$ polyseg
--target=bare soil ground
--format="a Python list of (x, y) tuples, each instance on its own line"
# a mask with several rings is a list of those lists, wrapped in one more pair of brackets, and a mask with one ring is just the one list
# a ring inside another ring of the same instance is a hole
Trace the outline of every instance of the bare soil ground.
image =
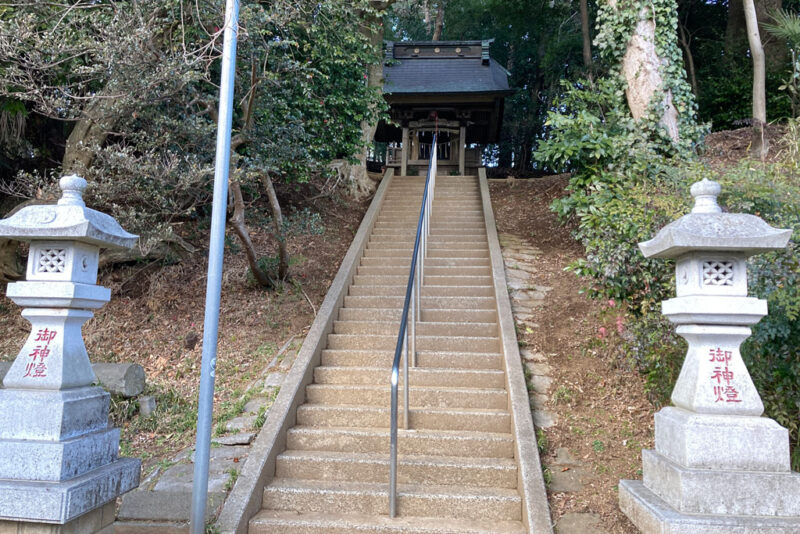
[(617, 485), (620, 479), (641, 478), (641, 448), (652, 448), (654, 409), (645, 396), (643, 379), (616, 356), (615, 346), (618, 339), (615, 308), (589, 299), (580, 293), (588, 282), (565, 270), (568, 265), (583, 255), (582, 247), (573, 239), (568, 228), (561, 226), (549, 207), (552, 200), (564, 195), (567, 176), (541, 178), (491, 183), (490, 189), (499, 232), (518, 235), (542, 250), (535, 284), (553, 287), (538, 315), (539, 328), (517, 333), (520, 343), (532, 351), (546, 354), (548, 364), (553, 368), (549, 407), (557, 416), (557, 423), (544, 431), (544, 439), (539, 439), (544, 467), (548, 469), (565, 469), (561, 467), (547, 467), (554, 462), (557, 449), (564, 447), (589, 471), (579, 492), (548, 492), (554, 522), (568, 512), (591, 512), (599, 515), (607, 533), (633, 533), (637, 531), (618, 508)]
[[(125, 265), (106, 269), (100, 273), (100, 284), (112, 288), (112, 299), (84, 328), (85, 344), (93, 362), (137, 362), (144, 367), (147, 378), (147, 394), (156, 395), (159, 406), (154, 417), (139, 417), (136, 403), (114, 398), (111, 414), (123, 428), (122, 453), (145, 459), (145, 468), (168, 457), (194, 441), (204, 316), (208, 238), (206, 229), (186, 228), (184, 237), (199, 236), (191, 241), (200, 249), (196, 255), (172, 265)], [(355, 203), (327, 197), (309, 201), (317, 191), (307, 186), (283, 186), (277, 189), (289, 225), (290, 279), (279, 290), (265, 290), (248, 283), (246, 258), (235, 235), (229, 229), (226, 246), (219, 333), (218, 363), (214, 412), (217, 419), (234, 416), (231, 409), (244, 393), (244, 389), (269, 363), (277, 350), (292, 336), (302, 337), (311, 323), (352, 240), (369, 202)], [(0, 360), (13, 360), (29, 332), (29, 324), (19, 316), (19, 308), (5, 297), (4, 287), (0, 304)], [(267, 205), (254, 204), (247, 210), (247, 220), (256, 249), (264, 256), (277, 254)]]
[[(716, 170), (722, 170), (735, 165), (741, 160), (749, 157), (748, 151), (751, 145), (752, 133), (751, 126), (734, 130), (727, 130), (712, 133), (705, 137), (702, 156), (704, 162)], [(783, 125), (769, 124), (765, 130), (770, 149), (766, 161), (773, 162), (782, 160), (786, 155), (786, 151), (797, 148), (787, 146), (784, 137), (787, 128)]]

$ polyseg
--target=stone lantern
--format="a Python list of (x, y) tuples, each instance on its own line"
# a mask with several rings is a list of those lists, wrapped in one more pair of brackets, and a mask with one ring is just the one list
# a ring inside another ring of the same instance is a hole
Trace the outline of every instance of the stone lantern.
[(721, 189), (717, 182), (703, 180), (690, 188), (696, 202), (691, 213), (664, 227), (652, 240), (639, 244), (645, 257), (672, 258), (676, 261), (676, 297), (662, 303), (662, 313), (678, 326), (676, 330), (690, 345), (671, 398), (674, 406), (661, 409), (655, 416), (655, 450), (642, 450), (643, 481), (620, 481), (619, 496), (621, 509), (643, 533), (700, 533), (705, 534), (756, 533), (787, 534), (800, 532), (800, 475), (791, 472), (788, 431), (771, 419), (763, 417), (763, 404), (740, 354), (740, 344), (751, 335), (750, 327), (768, 313), (766, 301), (747, 296), (746, 258), (757, 253), (785, 248), (792, 231), (773, 228), (754, 215), (722, 213), (716, 199)]
[[(59, 181), (63, 194), (57, 205), (28, 206), (7, 219), (0, 220), (0, 236), (30, 242), (26, 280), (8, 285), (7, 296), (23, 308), (22, 314), (32, 325), (31, 333), (3, 381), (4, 389), (0, 389), (0, 530), (30, 523), (50, 523), (56, 525), (45, 532), (73, 532), (80, 521), (82, 534), (112, 528), (115, 497), (138, 486), (140, 464), (138, 460), (118, 458), (119, 430), (108, 425), (110, 395), (101, 388), (91, 385), (96, 381), (82, 337), (81, 328), (96, 310), (110, 300), (110, 289), (96, 285), (100, 248), (133, 248), (138, 237), (126, 232), (109, 216), (86, 207), (82, 197), (87, 181), (77, 176), (66, 176)], [(29, 525), (19, 527), (21, 532), (40, 532)]]

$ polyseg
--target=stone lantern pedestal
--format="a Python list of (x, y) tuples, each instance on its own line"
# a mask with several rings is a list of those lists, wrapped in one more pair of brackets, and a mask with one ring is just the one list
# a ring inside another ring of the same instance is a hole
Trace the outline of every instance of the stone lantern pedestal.
[(118, 458), (119, 430), (108, 426), (110, 396), (102, 388), (91, 386), (96, 380), (83, 342), (81, 327), (97, 310), (110, 300), (110, 290), (96, 285), (100, 247), (134, 247), (137, 237), (124, 231), (113, 218), (86, 207), (81, 197), (87, 182), (76, 176), (61, 178), (62, 197), (55, 206), (31, 206), (0, 222), (0, 236), (30, 242), (26, 281), (8, 284), (7, 296), (23, 308), (22, 315), (33, 325), (29, 337), (3, 380), (4, 389), (0, 389), (0, 534), (21, 532), (74, 533), (87, 534), (110, 530), (116, 497), (138, 486), (140, 467), (139, 460)]
[(661, 409), (655, 416), (655, 450), (642, 450), (643, 481), (621, 480), (619, 487), (620, 508), (642, 532), (649, 534), (796, 534), (800, 532), (800, 475), (791, 472), (788, 431), (763, 415), (763, 404), (739, 352), (740, 344), (751, 335), (750, 327), (767, 314), (767, 301), (747, 297), (746, 258), (759, 252), (785, 248), (792, 231), (774, 229), (756, 216), (723, 213), (715, 201), (721, 186), (707, 179), (691, 187), (697, 203), (691, 213), (666, 226), (650, 241), (639, 244), (646, 257), (676, 258), (677, 297), (663, 302), (662, 311), (677, 327), (676, 332), (688, 341), (689, 348), (671, 398), (674, 406)]

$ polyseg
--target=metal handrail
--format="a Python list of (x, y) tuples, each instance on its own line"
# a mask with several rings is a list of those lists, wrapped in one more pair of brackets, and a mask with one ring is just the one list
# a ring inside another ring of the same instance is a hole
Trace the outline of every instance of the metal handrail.
[[(420, 291), (423, 283), (424, 261), (427, 251), (427, 241), (430, 225), (430, 214), (434, 194), (437, 166), (436, 136), (434, 136), (433, 147), (430, 158), (411, 261), (409, 276), (391, 374), (391, 414), (390, 449), (389, 514), (393, 519), (396, 515), (398, 431), (398, 390), (400, 361), (404, 353), (404, 428), (408, 430), (409, 408), (409, 344), (412, 361), (412, 366), (416, 366), (416, 323), (421, 320)], [(409, 330), (408, 325), (409, 310), (412, 317)]]

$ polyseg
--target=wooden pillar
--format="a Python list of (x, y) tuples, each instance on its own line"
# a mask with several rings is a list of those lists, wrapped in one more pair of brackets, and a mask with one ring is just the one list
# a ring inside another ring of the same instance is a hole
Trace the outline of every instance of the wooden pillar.
[(465, 175), (465, 164), (466, 142), (466, 127), (462, 125), (459, 130), (458, 152), (459, 170), (459, 174), (463, 176)]
[(401, 169), (400, 176), (407, 176), (407, 170), (408, 156), (410, 152), (409, 136), (409, 132), (408, 127), (403, 127), (402, 132), (402, 146), (401, 165)]

